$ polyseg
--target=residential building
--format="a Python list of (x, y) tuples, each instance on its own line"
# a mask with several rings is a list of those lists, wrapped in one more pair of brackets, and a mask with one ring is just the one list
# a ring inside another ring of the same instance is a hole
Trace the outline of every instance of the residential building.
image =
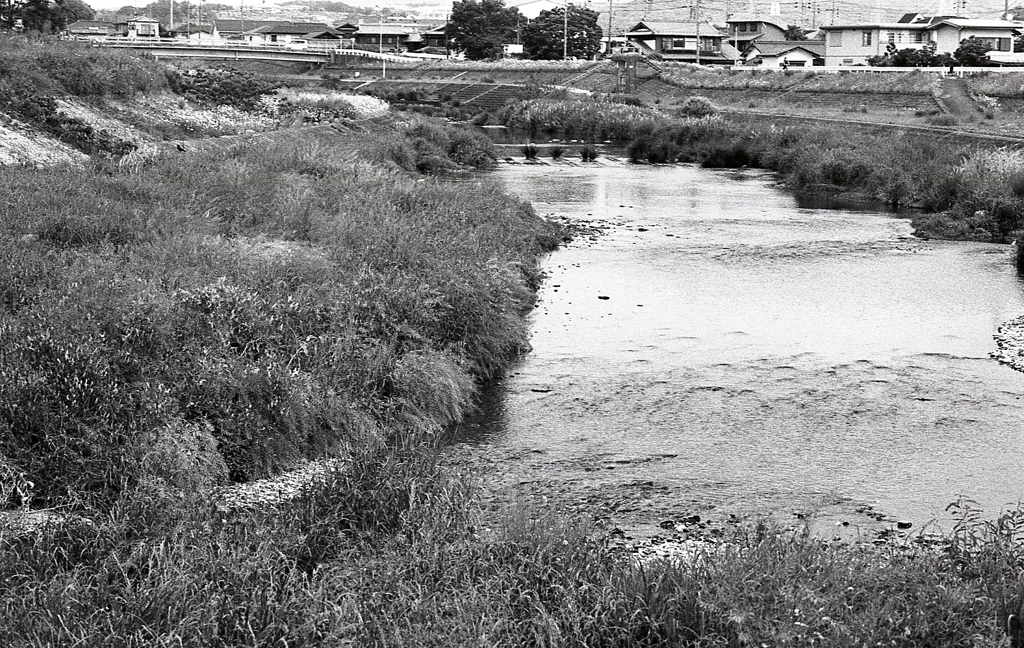
[(188, 22), (171, 26), (169, 30), (171, 37), (179, 41), (184, 41), (190, 43), (213, 44), (223, 44), (223, 39), (214, 22), (208, 22), (201, 24), (194, 22)]
[(433, 48), (446, 49), (447, 45), (447, 40), (446, 31), (447, 27), (444, 23), (438, 26), (428, 30), (422, 31), (421, 35), (423, 39), (423, 46)]
[(751, 14), (733, 14), (726, 20), (727, 30), (727, 42), (739, 51), (744, 52), (758, 39), (770, 41), (785, 41), (787, 25), (770, 17), (758, 16)]
[(898, 50), (910, 48), (919, 49), (933, 42), (938, 53), (954, 53), (962, 41), (972, 37), (986, 42), (995, 53), (1012, 52), (1014, 39), (1024, 27), (1022, 23), (1003, 20), (977, 19), (954, 17), (928, 17), (917, 14), (907, 14), (898, 21), (891, 23), (865, 23), (822, 26), (821, 30), (825, 33), (825, 58), (827, 66), (865, 66), (869, 57), (884, 55), (890, 44)]
[(381, 49), (388, 52), (415, 51), (423, 47), (423, 39), (420, 33), (421, 27), (402, 24), (391, 24), (386, 23), (361, 23), (353, 36), (356, 45), (365, 48)]
[(278, 21), (255, 20), (249, 19), (221, 19), (219, 18), (212, 21), (212, 28), (216, 30), (218, 37), (225, 42), (248, 42), (247, 32), (263, 27), (268, 27), (278, 24)]
[(126, 37), (131, 39), (142, 38), (159, 38), (160, 34), (160, 22), (149, 17), (139, 16), (123, 22), (115, 24), (115, 35)]
[(67, 26), (68, 34), (74, 38), (100, 39), (117, 34), (117, 30), (114, 23), (101, 21), (87, 20), (79, 20)]
[(780, 68), (784, 69), (825, 65), (825, 41), (772, 41), (757, 39), (744, 51), (743, 56), (745, 64), (764, 68)]
[(739, 52), (723, 40), (726, 36), (711, 23), (642, 21), (626, 32), (625, 36), (644, 53), (666, 61), (697, 62), (698, 58), (702, 64), (731, 64), (740, 58)]
[(241, 38), (247, 43), (259, 45), (299, 45), (308, 43), (312, 41), (340, 41), (340, 35), (329, 25), (325, 23), (303, 22), (299, 23), (287, 22), (277, 22), (255, 28), (241, 34)]

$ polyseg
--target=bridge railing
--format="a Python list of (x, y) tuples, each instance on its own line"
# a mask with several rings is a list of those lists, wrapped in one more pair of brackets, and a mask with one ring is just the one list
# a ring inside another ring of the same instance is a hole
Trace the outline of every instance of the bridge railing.
[(282, 43), (244, 43), (212, 39), (208, 42), (149, 37), (133, 38), (118, 36), (111, 36), (103, 38), (84, 37), (77, 40), (87, 41), (97, 46), (127, 47), (139, 49), (155, 48), (190, 49), (237, 51), (293, 52), (343, 56), (353, 56), (398, 62), (422, 59), (420, 56), (378, 52), (370, 50), (353, 48), (350, 38), (339, 42), (317, 42), (313, 41)]

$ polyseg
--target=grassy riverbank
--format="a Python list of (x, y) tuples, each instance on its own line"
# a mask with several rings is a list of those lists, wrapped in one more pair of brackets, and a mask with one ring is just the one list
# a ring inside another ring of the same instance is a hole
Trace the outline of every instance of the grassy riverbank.
[[(102, 146), (83, 162), (39, 168), (0, 166), (0, 445), (0, 496), (6, 509), (50, 509), (50, 524), (19, 534), (13, 514), (0, 529), (0, 646), (447, 646), (1006, 645), (1002, 629), (1023, 567), (1016, 514), (987, 525), (968, 516), (953, 536), (932, 546), (849, 548), (766, 527), (750, 528), (688, 561), (638, 563), (609, 547), (591, 524), (526, 508), (489, 512), (476, 500), (475, 485), (489, 476), (442, 469), (437, 461), (439, 429), (464, 415), (479, 384), (499, 374), (527, 343), (527, 317), (539, 280), (537, 259), (560, 242), (565, 232), (486, 181), (445, 182), (429, 174), (440, 169), (486, 164), (494, 153), (480, 137), (437, 121), (381, 118), (365, 131), (324, 126), (180, 146), (147, 146), (122, 156)], [(320, 456), (344, 461), (297, 497), (271, 506), (226, 510), (217, 495), (220, 485), (262, 478)], [(131, 86), (143, 94), (178, 87), (183, 101), (208, 101), (219, 85), (201, 76)], [(337, 116), (333, 97), (292, 95), (290, 101)], [(49, 76), (34, 86), (42, 100), (76, 95)], [(96, 53), (84, 75), (100, 74), (121, 59)], [(43, 76), (55, 69), (22, 52), (19, 67)], [(700, 126), (735, 135), (736, 125), (704, 118)], [(155, 63), (132, 61), (147, 80)]]
[(763, 117), (738, 115), (688, 116), (684, 111), (666, 112), (655, 109), (582, 99), (567, 101), (539, 99), (513, 104), (502, 113), (503, 124), (537, 133), (556, 132), (575, 139), (594, 141), (610, 139), (626, 142), (632, 159), (645, 162), (695, 162), (708, 167), (760, 167), (778, 172), (782, 182), (797, 191), (833, 194), (840, 192), (870, 198), (898, 208), (915, 207), (921, 212), (912, 219), (919, 235), (927, 237), (1005, 242), (1016, 239), (1024, 223), (1024, 155), (1019, 151), (959, 139), (860, 126), (810, 123), (778, 125)]

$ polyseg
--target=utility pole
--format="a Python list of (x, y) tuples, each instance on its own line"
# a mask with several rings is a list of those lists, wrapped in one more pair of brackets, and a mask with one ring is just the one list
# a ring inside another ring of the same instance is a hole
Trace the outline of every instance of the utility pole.
[(700, 65), (701, 44), (700, 25), (701, 21), (700, 0), (695, 0), (696, 31), (696, 57), (695, 61), (696, 65)]
[(607, 43), (607, 49), (606, 54), (610, 56), (612, 49), (612, 18), (613, 0), (609, 0), (608, 24)]
[(169, 4), (170, 4), (169, 20), (168, 31), (174, 26), (174, 0), (171, 0)]
[(197, 19), (199, 31), (198, 36), (198, 41), (201, 45), (202, 41), (202, 0), (199, 0), (198, 7), (198, 12)]
[(384, 17), (384, 7), (382, 6), (380, 10), (380, 23), (379, 46), (379, 53), (381, 54), (382, 66), (382, 79), (386, 78), (386, 60), (383, 56), (383, 41), (384, 35), (383, 31)]

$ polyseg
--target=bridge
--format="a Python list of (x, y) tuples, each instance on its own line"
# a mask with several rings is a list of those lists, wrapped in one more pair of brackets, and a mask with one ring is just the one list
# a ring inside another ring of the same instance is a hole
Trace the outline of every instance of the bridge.
[(108, 38), (92, 41), (95, 46), (128, 49), (147, 53), (157, 58), (197, 58), (221, 60), (252, 60), (317, 63), (323, 64), (332, 63), (343, 57), (358, 57), (393, 62), (407, 62), (416, 60), (420, 57), (398, 55), (351, 48), (334, 47), (329, 44), (309, 43), (290, 45), (269, 45), (185, 43), (171, 39), (144, 39)]

